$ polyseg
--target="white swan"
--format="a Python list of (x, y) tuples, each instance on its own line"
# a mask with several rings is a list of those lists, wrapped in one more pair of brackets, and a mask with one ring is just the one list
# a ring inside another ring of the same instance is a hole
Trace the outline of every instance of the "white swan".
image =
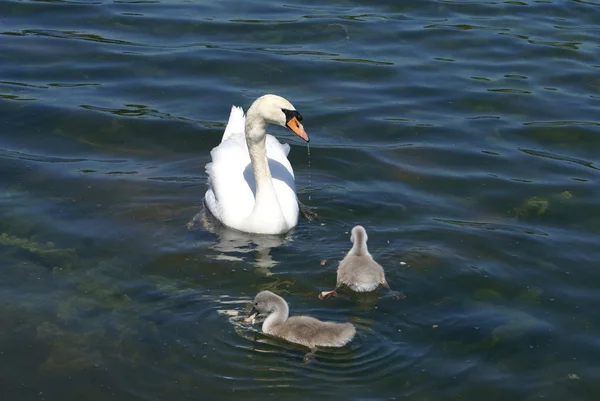
[(290, 149), (289, 145), (280, 143), (275, 137), (266, 134), (266, 127), (268, 123), (287, 127), (307, 142), (309, 138), (300, 122), (302, 117), (291, 103), (282, 97), (270, 94), (257, 98), (249, 109), (245, 118), (242, 108), (233, 106), (221, 143), (211, 151), (212, 162), (205, 165), (209, 180), (209, 188), (205, 195), (205, 201), (209, 210), (220, 222), (229, 227), (244, 232), (264, 234), (284, 234), (297, 224), (299, 208), (295, 190), (294, 173), (287, 156)]

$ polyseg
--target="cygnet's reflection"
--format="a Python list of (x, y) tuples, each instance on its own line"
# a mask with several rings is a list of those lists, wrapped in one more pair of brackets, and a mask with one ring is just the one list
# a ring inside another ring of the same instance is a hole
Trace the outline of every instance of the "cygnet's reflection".
[(235, 254), (254, 252), (255, 258), (254, 264), (257, 269), (257, 271), (266, 275), (271, 275), (270, 269), (278, 263), (272, 257), (270, 253), (271, 249), (288, 243), (293, 240), (289, 232), (283, 235), (271, 235), (248, 233), (235, 230), (225, 226), (214, 217), (203, 204), (201, 211), (186, 225), (190, 230), (202, 227), (217, 237), (217, 241), (208, 248), (216, 250), (219, 254), (214, 258), (218, 260), (239, 261), (243, 261), (242, 257)]

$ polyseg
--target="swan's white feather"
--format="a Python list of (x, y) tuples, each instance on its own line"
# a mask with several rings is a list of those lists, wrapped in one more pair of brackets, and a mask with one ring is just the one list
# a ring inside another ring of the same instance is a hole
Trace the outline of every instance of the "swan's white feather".
[[(226, 226), (243, 231), (252, 232), (262, 232), (260, 228), (249, 226), (248, 217), (253, 211), (255, 200), (255, 182), (245, 136), (245, 117), (242, 108), (233, 106), (230, 115), (221, 143), (211, 151), (212, 161), (205, 166), (209, 179), (209, 188), (205, 195), (205, 202), (211, 213)], [(293, 169), (287, 157), (290, 149), (289, 145), (280, 143), (273, 135), (266, 135), (266, 152), (274, 186), (288, 229), (296, 225), (298, 217), (298, 204), (296, 195)]]
[(242, 107), (238, 107), (234, 105), (231, 110), (229, 119), (224, 132), (221, 142), (223, 142), (233, 135), (240, 134), (244, 135), (245, 127), (245, 116)]

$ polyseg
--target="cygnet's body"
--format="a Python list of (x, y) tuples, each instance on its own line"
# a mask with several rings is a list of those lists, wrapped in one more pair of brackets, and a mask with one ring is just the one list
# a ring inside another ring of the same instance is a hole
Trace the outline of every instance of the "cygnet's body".
[(281, 338), (293, 343), (304, 345), (314, 350), (317, 347), (342, 347), (352, 340), (356, 332), (355, 327), (349, 323), (342, 323), (326, 322), (307, 316), (297, 316), (289, 317), (289, 307), (285, 300), (280, 296), (269, 291), (261, 291), (254, 299), (251, 315), (246, 321), (253, 321), (257, 315), (268, 315), (262, 325), (262, 331), (267, 334)]
[(319, 296), (322, 300), (336, 294), (336, 290), (341, 287), (345, 286), (356, 292), (369, 292), (377, 290), (381, 285), (391, 291), (389, 286), (385, 278), (385, 274), (381, 265), (374, 260), (368, 250), (367, 243), (368, 237), (365, 229), (361, 226), (357, 225), (352, 230), (350, 238), (353, 246), (346, 256), (339, 264), (337, 271), (337, 278), (336, 289), (322, 292)]

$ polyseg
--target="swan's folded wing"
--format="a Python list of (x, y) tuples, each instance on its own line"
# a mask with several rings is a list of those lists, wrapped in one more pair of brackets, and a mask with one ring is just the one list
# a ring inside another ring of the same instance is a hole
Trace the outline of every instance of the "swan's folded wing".
[(210, 187), (206, 194), (205, 199), (209, 210), (226, 225), (233, 226), (235, 222), (245, 219), (252, 211), (254, 204), (254, 180), (244, 136), (233, 136), (219, 145), (211, 151), (212, 162), (206, 165), (206, 171), (208, 175)]
[(243, 136), (245, 132), (245, 117), (242, 107), (232, 106), (229, 119), (226, 127), (221, 142), (223, 142), (233, 136), (239, 135)]
[(290, 147), (290, 145), (285, 143), (280, 143), (281, 147), (283, 152), (286, 157), (289, 155)]

